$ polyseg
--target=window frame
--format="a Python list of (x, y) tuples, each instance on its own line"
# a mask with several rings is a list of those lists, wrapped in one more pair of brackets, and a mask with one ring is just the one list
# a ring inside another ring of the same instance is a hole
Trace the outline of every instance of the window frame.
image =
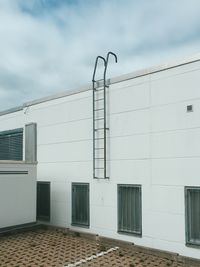
[(199, 191), (200, 194), (200, 186), (185, 186), (185, 234), (186, 246), (194, 247), (199, 248), (200, 248), (200, 238), (198, 242), (198, 243), (191, 239), (191, 235), (190, 230), (191, 226), (190, 225), (191, 217), (190, 219), (191, 213), (190, 215), (191, 210), (190, 205), (191, 205), (190, 201), (190, 191), (195, 190)]
[[(71, 224), (72, 226), (76, 226), (84, 228), (89, 228), (90, 226), (90, 184), (88, 183), (76, 182), (72, 182), (71, 189), (71, 210), (72, 208), (71, 217)], [(73, 186), (80, 186), (82, 185), (87, 186), (87, 206), (88, 204), (87, 211), (87, 223), (83, 223), (77, 222), (74, 220), (73, 213), (74, 206), (73, 199), (74, 198), (73, 195)]]
[[(142, 185), (140, 184), (117, 184), (117, 232), (120, 234), (124, 234), (138, 237), (142, 237)], [(128, 231), (121, 229), (120, 228), (120, 207), (121, 209), (120, 203), (120, 199), (119, 195), (120, 189), (121, 188), (123, 187), (125, 187), (138, 188), (139, 190), (139, 207), (138, 207), (140, 214), (139, 213), (140, 219), (140, 231)]]

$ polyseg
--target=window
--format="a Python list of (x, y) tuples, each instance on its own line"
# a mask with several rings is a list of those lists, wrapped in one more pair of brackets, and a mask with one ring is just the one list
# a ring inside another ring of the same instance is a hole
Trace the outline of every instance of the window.
[(186, 243), (190, 245), (196, 245), (200, 246), (200, 187), (185, 187), (185, 192), (186, 220)]
[(23, 128), (19, 128), (21, 129), (17, 129), (6, 131), (0, 132), (0, 160), (23, 160)]
[(89, 184), (85, 183), (72, 183), (72, 225), (82, 226), (87, 227), (89, 226)]
[(118, 185), (118, 232), (127, 233), (129, 234), (140, 235), (142, 234), (142, 220), (141, 199), (141, 186), (139, 185)]

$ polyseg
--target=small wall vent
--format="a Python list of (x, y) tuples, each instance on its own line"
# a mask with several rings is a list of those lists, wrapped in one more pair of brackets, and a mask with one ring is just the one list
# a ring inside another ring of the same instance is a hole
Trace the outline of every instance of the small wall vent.
[(193, 112), (193, 105), (187, 105), (187, 112)]

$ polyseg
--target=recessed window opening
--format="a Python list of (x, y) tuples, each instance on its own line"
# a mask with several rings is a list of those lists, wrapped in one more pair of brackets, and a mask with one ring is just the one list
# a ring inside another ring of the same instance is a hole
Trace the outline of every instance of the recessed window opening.
[(191, 245), (200, 246), (200, 187), (185, 187), (185, 198), (186, 218), (186, 244)]
[(141, 185), (118, 185), (118, 232), (123, 233), (132, 234), (141, 236), (142, 234), (142, 215), (141, 194)]
[(89, 184), (87, 183), (72, 183), (72, 225), (85, 227), (89, 227)]

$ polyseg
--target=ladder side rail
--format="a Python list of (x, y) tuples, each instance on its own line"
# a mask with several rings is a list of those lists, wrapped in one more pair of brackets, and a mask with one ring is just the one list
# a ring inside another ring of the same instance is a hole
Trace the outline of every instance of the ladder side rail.
[(95, 65), (92, 78), (93, 88), (93, 178), (95, 178), (96, 161), (95, 157), (96, 153), (95, 140), (95, 108), (96, 110), (95, 105), (95, 81), (96, 83), (95, 79), (96, 73), (98, 62), (101, 59), (104, 63), (104, 69), (106, 66), (106, 62), (105, 58), (104, 58), (101, 56), (97, 56), (95, 61)]
[(108, 64), (110, 55), (113, 55), (115, 57), (115, 61), (117, 64), (117, 56), (111, 51), (107, 53), (106, 61), (106, 65), (104, 69), (104, 178), (107, 178), (107, 128), (108, 130), (107, 123), (107, 116), (106, 118), (107, 111), (106, 113), (107, 108), (106, 103), (107, 105), (106, 96), (106, 88), (108, 87), (106, 83), (106, 77)]

